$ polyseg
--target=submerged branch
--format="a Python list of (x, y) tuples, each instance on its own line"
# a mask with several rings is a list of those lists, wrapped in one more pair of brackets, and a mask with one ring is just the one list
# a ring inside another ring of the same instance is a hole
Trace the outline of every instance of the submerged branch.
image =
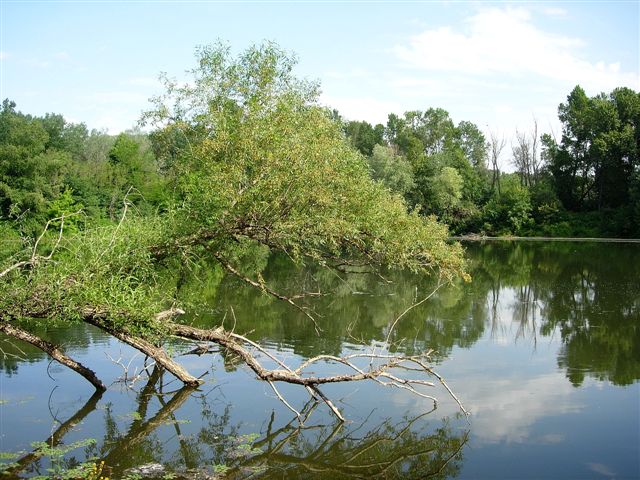
[(106, 387), (93, 371), (85, 366), (69, 357), (56, 346), (31, 333), (5, 321), (0, 321), (0, 331), (11, 337), (27, 342), (45, 352), (55, 360), (83, 376), (88, 381), (99, 391), (105, 391)]
[[(52, 448), (56, 447), (62, 443), (66, 434), (75, 428), (79, 424), (92, 412), (96, 409), (103, 393), (101, 390), (97, 390), (75, 414), (60, 425), (43, 443)], [(16, 475), (27, 468), (31, 464), (35, 462), (47, 453), (40, 449), (37, 449), (25, 455), (18, 460), (13, 467), (2, 472), (8, 475)]]
[(121, 330), (113, 328), (109, 325), (98, 311), (91, 309), (86, 309), (83, 313), (84, 321), (99, 328), (155, 360), (158, 365), (164, 368), (178, 378), (186, 385), (193, 386), (197, 386), (203, 383), (201, 380), (191, 375), (186, 369), (176, 362), (160, 347), (154, 345), (148, 341), (142, 338), (134, 336)]

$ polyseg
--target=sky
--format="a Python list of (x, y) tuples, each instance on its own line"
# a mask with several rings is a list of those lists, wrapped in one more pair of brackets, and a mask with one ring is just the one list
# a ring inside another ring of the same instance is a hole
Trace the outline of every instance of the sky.
[(470, 120), (483, 130), (509, 136), (517, 131), (530, 131), (535, 117), (541, 130), (561, 134), (556, 110), (577, 83), (591, 96), (623, 85), (640, 91), (640, 1), (502, 2), (408, 1), (58, 1), (0, 0), (0, 96), (15, 101), (19, 111), (36, 115), (52, 112), (63, 114), (67, 120), (115, 134), (135, 126), (142, 111), (150, 107), (149, 98), (163, 90), (157, 78), (161, 71), (186, 82), (188, 70), (195, 66), (195, 47), (220, 40), (228, 42), (235, 53), (267, 39), (298, 55), (297, 76), (321, 81), (322, 103), (338, 110), (346, 119), (385, 123), (388, 114), (439, 107), (448, 111), (455, 122)]

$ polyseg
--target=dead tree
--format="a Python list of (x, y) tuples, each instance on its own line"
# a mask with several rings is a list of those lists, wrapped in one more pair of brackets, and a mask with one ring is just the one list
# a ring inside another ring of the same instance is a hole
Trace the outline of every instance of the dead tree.
[(506, 142), (503, 136), (499, 136), (494, 132), (490, 132), (490, 138), (489, 145), (490, 157), (492, 168), (492, 190), (497, 188), (498, 195), (500, 193), (500, 175), (499, 160), (501, 153), (505, 146)]
[(520, 174), (521, 182), (524, 186), (530, 187), (534, 186), (539, 177), (543, 160), (538, 151), (539, 147), (538, 128), (537, 119), (533, 118), (533, 125), (531, 133), (516, 131), (515, 144), (512, 144), (512, 163)]

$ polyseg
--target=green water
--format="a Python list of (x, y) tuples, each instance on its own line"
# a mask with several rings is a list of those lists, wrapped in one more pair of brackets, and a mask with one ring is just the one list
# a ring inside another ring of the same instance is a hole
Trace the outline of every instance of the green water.
[[(205, 385), (192, 391), (152, 367), (131, 386), (118, 380), (127, 366), (130, 375), (139, 373), (144, 360), (127, 347), (89, 327), (53, 328), (38, 333), (62, 345), (78, 360), (93, 367), (110, 388), (97, 397), (85, 381), (26, 345), (14, 345), (0, 336), (0, 451), (7, 453), (0, 462), (17, 462), (6, 477), (45, 475), (50, 467), (62, 471), (93, 457), (103, 461), (110, 478), (122, 478), (130, 468), (151, 463), (162, 463), (164, 470), (155, 477), (209, 478), (216, 473), (236, 478), (640, 478), (640, 244), (492, 242), (465, 244), (473, 281), (441, 288), (430, 300), (406, 314), (391, 333), (392, 351), (411, 355), (433, 349), (432, 362), (471, 413), (468, 422), (441, 386), (426, 391), (440, 400), (435, 411), (431, 401), (372, 383), (331, 385), (324, 388), (349, 422), (338, 424), (326, 406), (311, 403), (304, 389), (287, 385), (279, 387), (284, 397), (307, 418), (302, 427), (269, 387), (232, 356), (221, 354), (177, 357), (195, 375), (205, 374)], [(276, 290), (290, 294), (303, 290), (326, 294), (301, 301), (314, 312), (322, 331), (319, 336), (306, 316), (282, 302), (258, 293), (232, 278), (185, 292), (202, 299), (204, 304), (184, 320), (209, 327), (220, 321), (257, 341), (294, 366), (315, 354), (341, 354), (381, 349), (392, 321), (410, 305), (434, 289), (434, 280), (390, 272), (381, 277), (362, 273), (336, 275), (320, 268), (294, 270), (285, 258), (271, 257), (262, 274)], [(36, 440), (60, 446), (95, 438), (57, 458), (33, 453)], [(315, 373), (333, 373), (333, 367), (320, 365)], [(187, 346), (171, 344), (170, 348), (176, 356)]]

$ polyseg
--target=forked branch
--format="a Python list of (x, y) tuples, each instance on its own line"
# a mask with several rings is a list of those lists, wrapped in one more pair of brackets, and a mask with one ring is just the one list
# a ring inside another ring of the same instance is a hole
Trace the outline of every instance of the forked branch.
[[(442, 383), (464, 413), (468, 413), (441, 376), (435, 373), (428, 365), (428, 354), (415, 356), (407, 356), (366, 352), (342, 356), (320, 355), (307, 360), (296, 368), (289, 366), (285, 362), (244, 336), (226, 330), (221, 327), (214, 329), (202, 329), (172, 322), (168, 322), (168, 327), (171, 333), (177, 337), (188, 340), (216, 343), (237, 356), (261, 379), (269, 383), (278, 397), (288, 408), (299, 416), (299, 412), (285, 400), (275, 386), (275, 382), (282, 382), (304, 386), (313, 398), (322, 400), (340, 420), (344, 422), (344, 418), (337, 408), (318, 388), (324, 384), (371, 380), (382, 386), (402, 389), (420, 397), (430, 399), (436, 406), (437, 400), (423, 391), (424, 387), (435, 387), (434, 383), (425, 378), (434, 377)], [(347, 373), (339, 373), (332, 375), (319, 376), (309, 373), (309, 368), (317, 363), (332, 364), (347, 370)], [(278, 368), (269, 369), (264, 366), (263, 360), (274, 362)], [(360, 367), (359, 362), (368, 364)]]

